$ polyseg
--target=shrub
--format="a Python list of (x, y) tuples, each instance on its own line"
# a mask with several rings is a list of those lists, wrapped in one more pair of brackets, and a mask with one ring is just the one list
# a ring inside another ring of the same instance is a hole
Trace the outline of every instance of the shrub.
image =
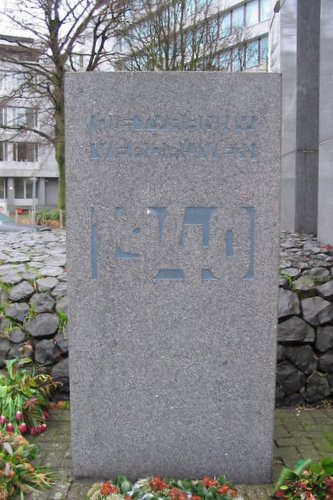
[(273, 498), (278, 498), (284, 500), (300, 500), (304, 499), (313, 500), (328, 500), (333, 498), (333, 460), (327, 457), (320, 460), (319, 462), (313, 463), (311, 459), (298, 461), (293, 469), (283, 468), (274, 489), (274, 494)]
[(24, 434), (29, 431), (33, 435), (43, 432), (47, 429), (46, 421), (50, 404), (49, 400), (52, 390), (61, 384), (53, 381), (51, 375), (41, 374), (36, 374), (32, 362), (30, 358), (21, 358), (6, 361), (7, 374), (0, 375), (0, 430), (11, 432), (18, 434)]
[(241, 497), (237, 497), (237, 491), (222, 475), (219, 479), (214, 479), (206, 477), (204, 479), (195, 481), (189, 480), (183, 480), (163, 479), (157, 477), (142, 479), (132, 484), (123, 476), (118, 476), (114, 482), (109, 481), (99, 484), (94, 484), (88, 493), (88, 499), (93, 500), (129, 500), (133, 498), (134, 500), (147, 499), (155, 500), (159, 499), (180, 500), (186, 500), (190, 498), (193, 500), (231, 500), (237, 498), (241, 500)]
[(60, 210), (58, 209), (40, 209), (36, 211), (36, 220), (37, 224), (42, 224), (47, 225), (47, 224), (56, 222), (59, 223), (60, 219)]
[(25, 494), (32, 493), (50, 488), (55, 482), (55, 475), (45, 467), (35, 467), (31, 465), (30, 461), (36, 458), (38, 451), (36, 445), (29, 444), (23, 437), (0, 431), (0, 500), (14, 499), (18, 494), (22, 500)]

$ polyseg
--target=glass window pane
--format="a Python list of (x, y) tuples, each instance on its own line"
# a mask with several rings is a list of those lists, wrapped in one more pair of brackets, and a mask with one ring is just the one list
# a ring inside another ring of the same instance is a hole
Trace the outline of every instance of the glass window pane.
[(223, 71), (231, 71), (231, 53), (230, 51), (226, 51), (220, 54), (220, 70)]
[(268, 19), (271, 17), (272, 13), (271, 14), (270, 0), (260, 0), (260, 21), (263, 21)]
[(244, 49), (243, 47), (239, 47), (232, 50), (232, 71), (234, 72), (238, 72), (243, 70), (244, 68)]
[(32, 181), (30, 179), (26, 179), (25, 181), (26, 189), (26, 196), (24, 197), (28, 198), (32, 198)]
[(267, 62), (268, 56), (268, 36), (267, 36), (260, 39), (260, 63), (262, 63)]
[(7, 143), (5, 142), (0, 142), (0, 161), (6, 161), (7, 159)]
[(0, 199), (5, 199), (6, 197), (6, 193), (5, 184), (6, 178), (2, 177), (0, 177)]
[(236, 31), (243, 28), (244, 24), (244, 7), (243, 5), (237, 8), (232, 11), (232, 25), (233, 31)]
[(14, 180), (15, 198), (24, 198), (24, 178), (15, 178)]
[(246, 67), (248, 68), (253, 67), (259, 64), (259, 41), (257, 40), (248, 44), (246, 48)]
[(246, 25), (248, 26), (252, 26), (258, 23), (259, 19), (258, 18), (259, 11), (258, 0), (251, 0), (253, 1), (247, 3), (246, 6)]
[(230, 35), (231, 31), (231, 16), (230, 12), (226, 14), (222, 14), (221, 25), (220, 33), (221, 37), (225, 37)]

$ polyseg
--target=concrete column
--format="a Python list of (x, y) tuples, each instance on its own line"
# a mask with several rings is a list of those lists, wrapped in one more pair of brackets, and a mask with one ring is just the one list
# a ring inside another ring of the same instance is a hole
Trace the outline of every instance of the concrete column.
[(297, 98), (296, 113), (296, 146), (295, 211), (295, 230), (313, 234), (317, 234), (318, 188), (318, 150), (319, 128), (319, 70), (320, 48), (320, 0), (297, 0), (297, 85), (296, 94)]
[(38, 181), (38, 207), (45, 207), (45, 179), (43, 178), (39, 178)]
[(327, 243), (333, 245), (333, 56), (333, 0), (321, 0), (321, 35), (320, 48), (321, 52), (320, 57), (320, 114), (319, 137), (319, 187), (318, 210), (318, 237), (323, 243)]
[(14, 212), (15, 210), (15, 195), (14, 178), (8, 178), (7, 181), (7, 208), (10, 213)]

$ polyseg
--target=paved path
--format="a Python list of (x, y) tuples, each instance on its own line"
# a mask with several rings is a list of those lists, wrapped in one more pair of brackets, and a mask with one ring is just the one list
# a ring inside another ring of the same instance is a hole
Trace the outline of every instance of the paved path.
[[(325, 436), (328, 431), (333, 435), (333, 409), (297, 409), (295, 410), (276, 410), (275, 416), (274, 455), (273, 480), (277, 477), (282, 465), (291, 466), (300, 458), (309, 458), (316, 459), (333, 453)], [(38, 459), (38, 464), (46, 465), (59, 472), (59, 480), (56, 485), (51, 491), (35, 496), (29, 496), (30, 500), (37, 498), (41, 500), (62, 499), (76, 500), (85, 499), (87, 491), (93, 481), (78, 481), (73, 479), (70, 445), (70, 411), (53, 411), (47, 433), (30, 439), (39, 446), (41, 452)], [(257, 485), (255, 486), (239, 486), (239, 493), (247, 500), (268, 499), (271, 491), (270, 485)]]

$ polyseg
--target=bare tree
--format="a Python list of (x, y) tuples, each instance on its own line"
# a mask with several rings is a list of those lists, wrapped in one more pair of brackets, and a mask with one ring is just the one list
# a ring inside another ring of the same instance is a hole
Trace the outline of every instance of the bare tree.
[(235, 29), (231, 24), (227, 0), (219, 4), (219, 9), (216, 8), (216, 3), (211, 0), (142, 0), (135, 3), (136, 8), (118, 31), (119, 42), (123, 55), (118, 58), (117, 65), (118, 69), (135, 70), (152, 70), (156, 71), (167, 70), (222, 70), (229, 71), (239, 63), (239, 70), (243, 70), (245, 66), (245, 48), (246, 42), (250, 37), (250, 32), (248, 28)]
[(65, 205), (65, 154), (64, 131), (64, 76), (67, 71), (93, 71), (109, 61), (112, 54), (112, 39), (116, 29), (123, 20), (130, 0), (22, 0), (18, 9), (12, 12), (8, 9), (0, 14), (13, 26), (29, 36), (25, 37), (0, 35), (0, 60), (10, 73), (24, 74), (24, 79), (3, 98), (3, 103), (14, 102), (18, 99), (22, 102), (28, 101), (31, 107), (38, 108), (41, 126), (35, 127), (31, 121), (19, 122), (7, 125), (13, 132), (17, 131), (34, 134), (54, 145), (59, 174), (58, 206), (63, 209)]

